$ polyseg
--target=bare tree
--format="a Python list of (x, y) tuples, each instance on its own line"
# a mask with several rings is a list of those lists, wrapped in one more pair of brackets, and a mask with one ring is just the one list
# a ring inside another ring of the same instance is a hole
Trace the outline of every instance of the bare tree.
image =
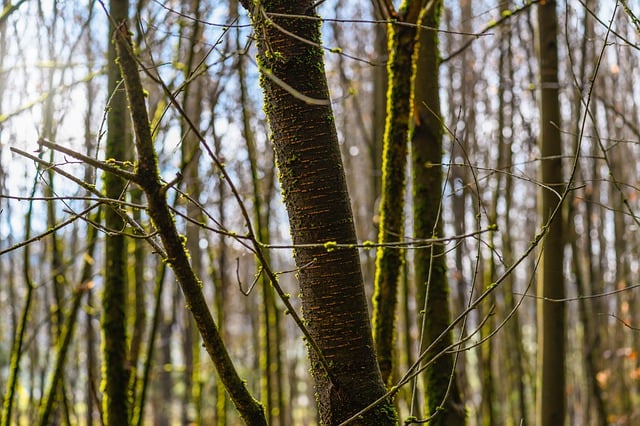
[[(383, 396), (385, 391), (375, 357), (358, 253), (356, 249), (348, 247), (357, 241), (324, 70), (318, 22), (314, 18), (314, 5), (312, 1), (269, 1), (254, 7), (246, 2), (242, 4), (251, 12), (253, 25), (258, 36), (258, 57), (264, 94), (265, 111), (269, 120), (284, 199), (288, 212), (293, 241), (296, 246), (295, 256), (302, 295), (302, 307), (306, 326), (309, 331), (309, 352), (321, 422), (327, 424), (340, 423)], [(357, 420), (363, 424), (395, 424), (395, 414), (389, 402), (383, 401)], [(285, 15), (303, 15), (299, 19)]]
[(562, 158), (561, 116), (559, 99), (557, 22), (556, 1), (548, 1), (538, 6), (538, 41), (539, 45), (541, 102), (540, 123), (541, 181), (544, 186), (541, 190), (540, 217), (548, 231), (543, 241), (542, 258), (539, 275), (538, 292), (538, 374), (536, 421), (538, 425), (563, 424), (565, 419), (566, 402), (565, 395), (566, 377), (565, 372), (566, 346), (565, 304), (561, 301), (565, 298), (564, 265), (564, 241), (563, 220), (559, 195), (564, 189)]

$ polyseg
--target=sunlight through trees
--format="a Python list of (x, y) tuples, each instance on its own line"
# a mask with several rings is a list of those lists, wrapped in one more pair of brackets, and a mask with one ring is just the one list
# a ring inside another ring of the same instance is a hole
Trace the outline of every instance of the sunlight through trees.
[(639, 113), (640, 7), (630, 1), (380, 0), (365, 2), (295, 0), (84, 1), (77, 2), (6, 0), (0, 13), (0, 334), (0, 425), (385, 425), (632, 425), (640, 423), (640, 281)]

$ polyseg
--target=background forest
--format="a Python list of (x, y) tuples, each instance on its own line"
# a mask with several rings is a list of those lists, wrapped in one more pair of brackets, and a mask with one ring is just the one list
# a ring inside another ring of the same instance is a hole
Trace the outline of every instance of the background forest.
[(640, 425), (640, 280), (640, 124), (640, 3), (636, 1), (514, 1), (490, 0), (372, 1), (110, 1), (3, 0), (0, 21), (0, 368), (1, 424), (126, 425), (342, 424), (393, 424), (397, 422), (445, 425)]

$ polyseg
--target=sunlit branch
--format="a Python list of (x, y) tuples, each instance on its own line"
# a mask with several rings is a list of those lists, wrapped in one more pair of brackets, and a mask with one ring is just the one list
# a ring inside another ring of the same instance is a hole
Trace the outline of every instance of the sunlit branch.
[(80, 201), (99, 202), (105, 204), (118, 204), (124, 207), (128, 207), (142, 210), (146, 209), (146, 205), (129, 202), (125, 200), (119, 200), (110, 198), (102, 197), (78, 196), (59, 196), (41, 197), (37, 196), (33, 197), (27, 196), (19, 196), (3, 194), (0, 194), (0, 198), (21, 201), (42, 201), (46, 202), (53, 201)]
[(26, 239), (7, 248), (0, 251), (0, 256), (30, 244), (41, 240), (47, 236), (52, 234), (81, 218), (97, 207), (98, 207), (104, 203), (99, 202), (94, 204), (82, 211), (74, 215), (68, 219), (60, 223), (55, 226), (50, 228), (46, 231), (33, 237)]
[(632, 326), (629, 322), (624, 320), (620, 318), (616, 315), (611, 313), (607, 314), (605, 314), (613, 318), (624, 325), (626, 327), (634, 331), (640, 331), (640, 328)]
[(492, 29), (500, 25), (504, 22), (510, 19), (524, 11), (528, 9), (532, 5), (540, 2), (540, 0), (531, 0), (521, 7), (513, 10), (509, 10), (502, 13), (500, 19), (491, 22), (483, 29), (475, 35), (475, 38), (467, 40), (462, 46), (442, 59), (439, 64), (444, 64), (460, 54), (470, 47), (473, 42), (481, 35), (485, 34)]
[(109, 173), (111, 173), (126, 180), (134, 182), (136, 181), (136, 174), (110, 164), (108, 158), (106, 162), (97, 160), (95, 158), (87, 156), (69, 148), (49, 141), (43, 138), (39, 138), (38, 144), (70, 156), (84, 163)]
[(21, 114), (34, 108), (34, 107), (47, 101), (48, 98), (58, 93), (61, 93), (83, 83), (90, 81), (95, 77), (103, 74), (104, 70), (93, 72), (88, 74), (84, 77), (69, 84), (58, 86), (54, 88), (50, 91), (42, 94), (36, 98), (22, 105), (13, 111), (6, 114), (0, 114), (0, 124), (4, 123), (13, 118)]
[[(104, 199), (102, 192), (98, 191), (95, 186), (84, 181), (61, 169), (55, 165), (48, 162), (23, 150), (11, 146), (10, 150), (33, 161), (47, 169), (51, 169), (57, 174), (70, 180), (89, 192), (97, 196), (98, 201)], [(120, 201), (110, 201), (107, 205), (114, 209), (123, 219), (128, 224), (140, 235), (144, 235), (146, 234), (142, 226), (137, 223), (137, 222), (123, 211)], [(166, 257), (165, 251), (162, 248), (154, 238), (146, 238), (146, 241), (151, 245), (153, 249), (163, 257)]]
[[(582, 0), (577, 0), (591, 16), (600, 24), (607, 29), (607, 32), (613, 34), (618, 38), (623, 41), (629, 46), (637, 50), (640, 50), (640, 45), (634, 43), (613, 29), (611, 23), (608, 24), (601, 19), (595, 12), (590, 9), (586, 3)], [(616, 0), (616, 10), (619, 3)]]
[(428, 248), (435, 244), (445, 244), (454, 241), (462, 240), (471, 237), (477, 236), (487, 232), (497, 230), (497, 226), (491, 226), (486, 229), (471, 232), (458, 236), (439, 238), (421, 239), (413, 238), (408, 241), (401, 241), (382, 243), (378, 243), (371, 241), (365, 241), (361, 243), (351, 244), (340, 243), (331, 241), (323, 243), (295, 244), (260, 244), (261, 247), (268, 249), (285, 249), (308, 248), (324, 248), (329, 251), (339, 249), (351, 249), (355, 248), (372, 249), (380, 247), (401, 248), (417, 249)]
[(18, 148), (10, 147), (11, 151), (22, 156), (31, 160), (42, 166), (46, 169), (50, 169), (54, 171), (59, 175), (64, 177), (70, 180), (78, 185), (87, 191), (101, 198), (104, 197), (102, 193), (96, 189), (95, 185), (89, 184), (67, 172), (61, 169), (57, 166), (51, 163)]
[(296, 34), (284, 28), (280, 25), (274, 22), (266, 11), (261, 6), (260, 10), (263, 17), (267, 23), (277, 29), (284, 34), (303, 43), (311, 46), (320, 48), (326, 51), (333, 53), (337, 53), (341, 55), (350, 59), (365, 63), (374, 66), (379, 65), (365, 59), (360, 58), (344, 53), (341, 48), (331, 48), (307, 39)]
[(310, 97), (300, 92), (296, 89), (291, 86), (275, 75), (272, 71), (260, 66), (252, 59), (251, 60), (252, 63), (261, 69), (262, 73), (268, 78), (281, 87), (294, 97), (299, 100), (308, 104), (313, 105), (321, 105), (319, 106), (328, 105), (331, 103), (330, 99), (319, 99)]

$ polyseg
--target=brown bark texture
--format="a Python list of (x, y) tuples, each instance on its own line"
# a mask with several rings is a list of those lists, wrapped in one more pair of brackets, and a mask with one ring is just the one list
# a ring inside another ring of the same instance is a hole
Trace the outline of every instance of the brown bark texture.
[(546, 186), (541, 189), (540, 206), (540, 218), (548, 229), (543, 242), (542, 262), (538, 277), (538, 323), (538, 358), (537, 425), (563, 425), (566, 409), (565, 394), (565, 303), (552, 301), (550, 299), (560, 300), (565, 298), (563, 271), (564, 255), (564, 241), (562, 215), (560, 211), (553, 215), (558, 205), (559, 197), (563, 189), (560, 110), (559, 97), (557, 35), (557, 5), (555, 1), (548, 1), (538, 6), (538, 37), (539, 47), (541, 96), (541, 118), (540, 149), (542, 157), (542, 183)]
[[(269, 121), (284, 200), (289, 216), (291, 233), (294, 244), (320, 244), (316, 247), (297, 247), (295, 252), (305, 325), (328, 364), (329, 371), (325, 371), (315, 350), (310, 347), (309, 353), (321, 423), (338, 424), (384, 395), (385, 390), (375, 356), (358, 252), (355, 247), (333, 249), (332, 244), (356, 244), (355, 230), (332, 110), (330, 106), (317, 20), (275, 16), (271, 13), (313, 16), (312, 1), (289, 1), (266, 1), (250, 9), (258, 43), (258, 55), (266, 114)], [(358, 424), (396, 424), (395, 413), (390, 403), (384, 401), (359, 419)]]

